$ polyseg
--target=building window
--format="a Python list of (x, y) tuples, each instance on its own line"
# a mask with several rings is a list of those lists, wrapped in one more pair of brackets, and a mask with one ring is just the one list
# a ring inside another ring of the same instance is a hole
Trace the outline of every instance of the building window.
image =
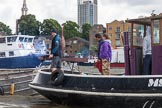
[(109, 30), (112, 30), (112, 27), (109, 27)]
[(131, 32), (131, 27), (128, 27), (128, 32)]
[(116, 35), (116, 39), (120, 39), (120, 34), (118, 32)]
[(5, 57), (5, 55), (6, 57), (5, 52), (0, 52), (0, 57)]
[(120, 40), (116, 40), (116, 47), (120, 47), (121, 45)]
[(120, 27), (117, 27), (116, 30), (116, 32), (120, 32)]
[(109, 36), (112, 37), (112, 33), (110, 33)]

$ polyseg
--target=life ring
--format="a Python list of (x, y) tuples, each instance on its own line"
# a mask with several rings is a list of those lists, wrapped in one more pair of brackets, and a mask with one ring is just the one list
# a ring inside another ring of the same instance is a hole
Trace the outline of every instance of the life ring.
[(57, 69), (56, 71), (51, 73), (50, 80), (49, 82), (51, 85), (58, 86), (62, 84), (64, 79), (64, 72), (61, 70), (58, 71)]
[(18, 44), (18, 47), (21, 48), (23, 46), (20, 44)]
[(33, 50), (33, 45), (31, 45), (30, 46)]

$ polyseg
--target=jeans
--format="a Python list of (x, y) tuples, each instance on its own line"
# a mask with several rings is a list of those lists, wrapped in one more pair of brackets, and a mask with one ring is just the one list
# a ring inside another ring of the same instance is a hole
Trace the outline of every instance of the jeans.
[(146, 55), (143, 60), (143, 73), (141, 74), (146, 75), (151, 75), (152, 67), (152, 55)]

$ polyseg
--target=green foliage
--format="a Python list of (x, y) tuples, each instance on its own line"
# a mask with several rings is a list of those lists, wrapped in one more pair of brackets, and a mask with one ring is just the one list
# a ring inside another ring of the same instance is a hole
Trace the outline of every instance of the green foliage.
[(70, 39), (68, 38), (77, 37), (75, 36), (80, 37), (81, 37), (81, 33), (78, 31), (79, 27), (79, 26), (76, 22), (70, 21), (66, 21), (66, 23), (64, 25), (64, 35), (65, 39)]
[(5, 25), (4, 23), (0, 22), (0, 32), (4, 33), (6, 35), (11, 35), (12, 30), (8, 27), (10, 26)]
[(93, 46), (95, 45), (91, 46), (90, 50), (95, 51), (97, 50), (97, 46)]
[(82, 27), (82, 38), (87, 39), (85, 40), (89, 40), (89, 32), (91, 28), (91, 25), (87, 23), (85, 24), (83, 24)]
[(59, 33), (60, 35), (61, 33), (61, 26), (56, 20), (52, 19), (45, 19), (41, 25), (41, 29), (42, 33), (40, 34), (45, 35), (51, 35), (51, 31), (52, 29), (56, 29)]
[(23, 16), (25, 15), (21, 16), (21, 17), (19, 21), (19, 31), (17, 31), (24, 35), (39, 35), (40, 31), (39, 33), (39, 28), (41, 23), (38, 21), (36, 19), (35, 15), (34, 15), (28, 14), (30, 15), (27, 15)]

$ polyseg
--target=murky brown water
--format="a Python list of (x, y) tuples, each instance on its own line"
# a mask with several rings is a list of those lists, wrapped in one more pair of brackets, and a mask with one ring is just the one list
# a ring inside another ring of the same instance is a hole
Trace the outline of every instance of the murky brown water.
[[(7, 96), (0, 96), (0, 108), (82, 108), (78, 106), (69, 106), (63, 105), (65, 106), (61, 105), (58, 105), (54, 103), (53, 103), (47, 99), (42, 96), (38, 95), (39, 96), (22, 96), (14, 95), (11, 95)], [(85, 106), (84, 108), (86, 108)]]
[[(0, 108), (102, 108), (104, 107), (91, 107), (72, 106), (62, 105), (58, 105), (54, 103), (53, 103), (47, 99), (42, 96), (38, 95), (34, 96), (26, 96), (18, 95), (20, 96), (16, 95), (6, 95), (4, 96), (0, 96)], [(104, 108), (142, 108), (144, 107), (137, 105), (141, 103), (133, 103), (130, 101), (126, 101), (128, 102), (127, 105), (129, 102), (129, 106), (125, 105), (123, 107), (123, 104), (118, 103), (117, 102), (115, 106), (112, 106), (110, 102), (110, 105), (105, 107)], [(161, 106), (157, 106), (159, 107), (146, 107), (149, 108), (162, 108)], [(161, 104), (161, 101), (160, 102)]]

